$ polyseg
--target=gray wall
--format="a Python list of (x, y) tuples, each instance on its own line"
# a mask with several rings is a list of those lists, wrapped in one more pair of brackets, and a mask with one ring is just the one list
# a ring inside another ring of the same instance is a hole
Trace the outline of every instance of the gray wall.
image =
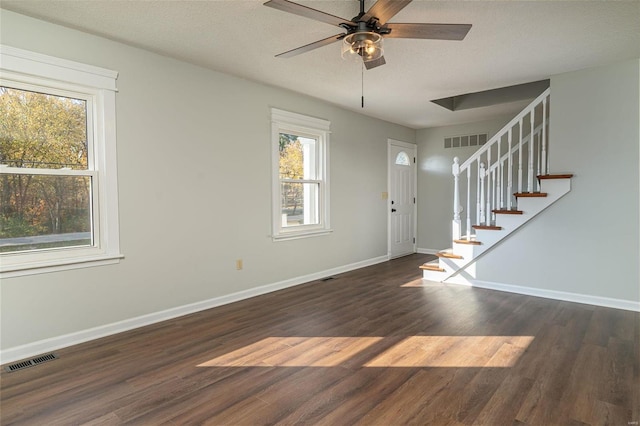
[(640, 302), (639, 196), (640, 94), (640, 61), (636, 59), (616, 64), (551, 77), (550, 165), (552, 173), (573, 172), (572, 191), (542, 213), (492, 251), (478, 264), (477, 278), (485, 281)]
[[(121, 264), (7, 279), (1, 285), (2, 350), (236, 292), (387, 255), (387, 208), (380, 194), (386, 190), (387, 137), (414, 143), (415, 130), (356, 114), (308, 97), (225, 75), (107, 40), (2, 10), (0, 36), (3, 44), (119, 71), (117, 103), (117, 127), (121, 250), (125, 256)], [(330, 157), (332, 235), (273, 243), (270, 237), (271, 211), (270, 106), (331, 120), (332, 126)], [(244, 271), (235, 271), (235, 259), (244, 259)]]
[(453, 179), (451, 171), (454, 157), (459, 157), (461, 164), (478, 150), (478, 147), (444, 148), (444, 138), (450, 136), (488, 133), (489, 139), (514, 117), (505, 116), (493, 120), (452, 126), (437, 127), (419, 130), (416, 137), (418, 152), (418, 234), (417, 241), (419, 249), (430, 251), (450, 248), (452, 243), (451, 223), (453, 215)]

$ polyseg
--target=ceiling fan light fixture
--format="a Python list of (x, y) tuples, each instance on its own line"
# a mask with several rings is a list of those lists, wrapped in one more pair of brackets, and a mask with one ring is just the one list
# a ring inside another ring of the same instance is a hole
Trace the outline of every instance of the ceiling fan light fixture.
[(376, 60), (383, 56), (384, 53), (381, 35), (373, 32), (355, 32), (344, 37), (342, 47), (342, 55), (343, 59), (348, 59), (352, 58), (356, 59), (360, 59), (365, 62)]

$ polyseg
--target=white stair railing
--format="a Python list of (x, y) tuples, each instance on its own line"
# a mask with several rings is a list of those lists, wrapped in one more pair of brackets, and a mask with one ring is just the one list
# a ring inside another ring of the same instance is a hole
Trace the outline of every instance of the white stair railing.
[[(454, 197), (452, 231), (453, 239), (460, 239), (464, 235), (469, 238), (473, 235), (473, 225), (495, 225), (495, 210), (511, 210), (515, 208), (514, 192), (534, 192), (539, 191), (539, 184), (534, 176), (549, 173), (548, 148), (548, 105), (551, 89), (547, 89), (499, 131), (481, 148), (463, 163), (459, 165), (459, 159), (455, 157), (452, 169), (454, 180)], [(461, 212), (466, 212), (465, 229), (462, 228)], [(523, 190), (524, 167), (526, 167), (526, 191)], [(475, 199), (475, 210), (471, 205), (471, 199)], [(515, 191), (513, 181), (518, 183)], [(461, 191), (466, 192), (465, 196), (460, 196)], [(467, 178), (460, 179), (461, 174)]]

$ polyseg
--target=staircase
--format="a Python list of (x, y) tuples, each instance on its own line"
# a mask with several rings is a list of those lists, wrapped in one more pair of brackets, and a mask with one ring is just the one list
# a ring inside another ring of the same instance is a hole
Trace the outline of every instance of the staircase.
[[(549, 174), (548, 134), (550, 89), (547, 89), (504, 127), (481, 148), (461, 165), (456, 156), (452, 169), (454, 184), (454, 195), (452, 229), (452, 247), (437, 253), (438, 259), (421, 266), (424, 279), (442, 282), (465, 270), (475, 276), (473, 269), (478, 258), (570, 191), (571, 174)], [(464, 227), (460, 214), (465, 213)]]

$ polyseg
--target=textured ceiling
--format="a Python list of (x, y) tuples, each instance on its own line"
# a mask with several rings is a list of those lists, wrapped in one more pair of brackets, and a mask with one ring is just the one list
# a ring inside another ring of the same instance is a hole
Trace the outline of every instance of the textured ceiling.
[[(523, 106), (523, 102), (452, 112), (428, 102), (435, 99), (545, 79), (552, 75), (640, 56), (640, 1), (437, 1), (415, 0), (389, 22), (468, 23), (474, 25), (464, 41), (385, 39), (385, 56), (387, 64), (364, 73), (365, 109), (360, 108), (361, 84), (361, 64), (341, 60), (339, 42), (292, 58), (275, 58), (274, 55), (341, 32), (339, 28), (262, 6), (261, 0), (142, 1), (90, 0), (57, 1), (1, 0), (2, 8), (99, 35), (219, 71), (299, 92), (375, 117), (416, 128), (476, 121), (515, 112)], [(359, 4), (354, 0), (299, 0), (301, 4), (349, 19), (357, 14)], [(374, 1), (366, 1), (366, 8), (370, 7)]]

